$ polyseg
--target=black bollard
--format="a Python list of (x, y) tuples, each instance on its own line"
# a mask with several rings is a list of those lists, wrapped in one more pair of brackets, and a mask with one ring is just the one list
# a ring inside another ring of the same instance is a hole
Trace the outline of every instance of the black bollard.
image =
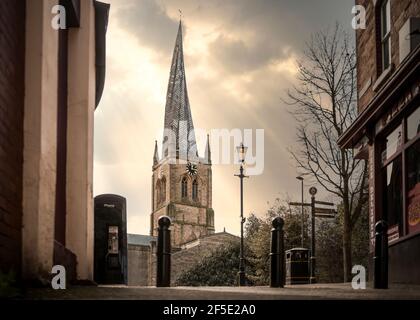
[(161, 216), (158, 221), (158, 233), (157, 256), (157, 268), (156, 287), (170, 287), (171, 258), (171, 245), (170, 232), (169, 228), (171, 224), (171, 219), (166, 216)]
[(388, 289), (388, 234), (387, 236), (388, 225), (386, 221), (382, 220), (376, 223), (375, 228), (375, 245), (374, 268), (374, 289)]
[(271, 263), (270, 274), (271, 272), (270, 286), (273, 287), (280, 288), (284, 287), (285, 281), (285, 268), (284, 245), (284, 234), (283, 229), (284, 221), (281, 217), (277, 217), (273, 219), (272, 224), (273, 227), (271, 231), (271, 251), (270, 255)]

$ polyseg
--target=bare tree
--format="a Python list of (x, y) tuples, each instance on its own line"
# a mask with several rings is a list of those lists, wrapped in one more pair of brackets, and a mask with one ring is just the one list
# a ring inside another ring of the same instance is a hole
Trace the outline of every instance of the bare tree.
[(298, 122), (298, 148), (290, 151), (302, 173), (311, 175), (329, 192), (342, 199), (344, 214), (343, 239), (343, 252), (344, 280), (349, 281), (351, 276), (352, 260), (352, 232), (367, 200), (366, 192), (367, 174), (367, 162), (354, 158), (353, 150), (340, 150), (337, 144), (338, 138), (354, 120), (357, 114), (356, 95), (356, 64), (355, 49), (350, 43), (350, 38), (337, 23), (335, 28), (319, 32), (313, 35), (308, 43), (302, 60), (298, 62), (298, 85), (288, 92), (289, 99), (287, 103), (295, 107), (292, 112)]

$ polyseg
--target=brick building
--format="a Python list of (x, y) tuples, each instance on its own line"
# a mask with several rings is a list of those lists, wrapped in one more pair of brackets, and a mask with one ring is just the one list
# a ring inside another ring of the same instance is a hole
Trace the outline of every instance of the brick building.
[(339, 142), (340, 148), (351, 148), (355, 150), (356, 156), (368, 160), (369, 168), (370, 257), (373, 257), (375, 223), (382, 219), (388, 221), (389, 257), (389, 276), (391, 282), (420, 284), (420, 193), (420, 55), (420, 2), (411, 0), (357, 0), (355, 4), (362, 5), (366, 10), (366, 29), (360, 29), (356, 31), (358, 98), (359, 114), (356, 120), (340, 138)]
[[(92, 194), (93, 166), (93, 114), (101, 96), (104, 82), (105, 35), (109, 6), (96, 1), (64, 0), (1, 0), (0, 5), (0, 272), (14, 271), (20, 278), (48, 283), (53, 264), (66, 265), (68, 279), (93, 280), (93, 198)], [(57, 30), (51, 23), (58, 13), (63, 14), (63, 6), (66, 14), (66, 28)], [(57, 5), (62, 6), (57, 14), (52, 13)]]

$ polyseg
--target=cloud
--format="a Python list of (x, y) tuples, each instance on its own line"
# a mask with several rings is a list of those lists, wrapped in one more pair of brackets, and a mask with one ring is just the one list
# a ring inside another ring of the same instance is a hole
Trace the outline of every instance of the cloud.
[(167, 14), (165, 8), (161, 6), (155, 0), (145, 0), (139, 1), (133, 0), (129, 1), (125, 0), (127, 4), (117, 8), (117, 11), (115, 16), (119, 25), (127, 31), (135, 35), (140, 44), (152, 47), (155, 50), (162, 52), (167, 52), (171, 50), (175, 41), (173, 36), (174, 32), (177, 28), (178, 22), (170, 18)]
[[(263, 213), (267, 208), (267, 201), (272, 201), (280, 194), (286, 193), (300, 197), (300, 185), (295, 181), (296, 169), (286, 149), (295, 143), (295, 124), (282, 100), (287, 89), (295, 83), (296, 68), (294, 61), (299, 55), (311, 33), (326, 27), (337, 19), (350, 28), (352, 0), (293, 1), (277, 0), (111, 0), (111, 9), (107, 40), (107, 75), (105, 91), (100, 105), (95, 113), (95, 139), (94, 194), (117, 193), (127, 198), (129, 232), (149, 233), (150, 200), (151, 196), (150, 183), (154, 139), (162, 139), (166, 90), (172, 53), (178, 27), (179, 9), (183, 10), (184, 53), (189, 96), (195, 128), (210, 130), (216, 128), (261, 128), (265, 130), (265, 170), (263, 174), (245, 181), (245, 216), (250, 212)], [(239, 202), (230, 200), (240, 198), (235, 166), (214, 165), (213, 170), (213, 206), (215, 210), (216, 230), (222, 230), (225, 226), (228, 231), (239, 234)], [(203, 145), (199, 145), (199, 154), (204, 154)]]
[(273, 60), (280, 60), (285, 56), (281, 49), (274, 46), (267, 42), (246, 42), (242, 40), (230, 39), (226, 35), (221, 35), (214, 41), (213, 41), (209, 47), (209, 53), (214, 61), (219, 63), (221, 68), (227, 68), (227, 71), (234, 73), (244, 73), (258, 69), (265, 66)]

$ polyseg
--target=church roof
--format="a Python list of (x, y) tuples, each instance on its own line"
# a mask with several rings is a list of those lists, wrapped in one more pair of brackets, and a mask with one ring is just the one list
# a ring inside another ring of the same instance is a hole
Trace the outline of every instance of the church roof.
[[(164, 127), (165, 129), (163, 140), (163, 158), (167, 157), (194, 161), (198, 160), (198, 156), (193, 123), (188, 96), (187, 87), (184, 64), (182, 30), (182, 23), (180, 21), (172, 59), (166, 99)], [(169, 131), (173, 135), (168, 135)]]
[(151, 236), (147, 235), (133, 234), (127, 234), (127, 243), (133, 245), (140, 245), (147, 246), (149, 245), (151, 241), (155, 241), (156, 239), (156, 237)]
[(222, 232), (219, 232), (206, 235), (202, 236), (201, 237), (182, 244), (181, 247), (181, 248), (186, 249), (197, 246), (198, 245), (204, 240), (207, 240), (213, 238), (223, 238), (228, 237), (236, 240), (241, 238), (237, 236), (232, 234), (225, 231)]

